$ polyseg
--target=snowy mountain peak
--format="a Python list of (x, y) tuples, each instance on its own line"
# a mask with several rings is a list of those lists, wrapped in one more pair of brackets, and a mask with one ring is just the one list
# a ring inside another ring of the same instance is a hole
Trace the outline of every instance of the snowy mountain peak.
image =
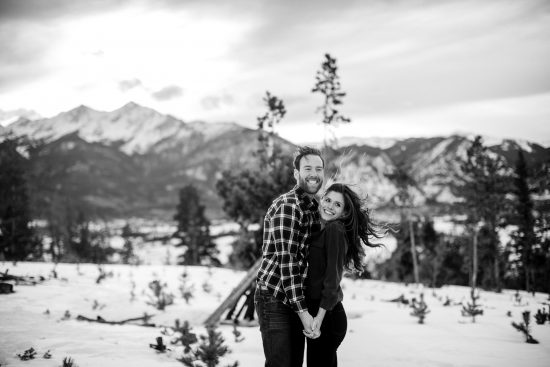
[(42, 118), (39, 114), (32, 110), (22, 109), (15, 110), (11, 110), (7, 111), (0, 110), (0, 127), (9, 125), (21, 119), (35, 120)]
[(98, 111), (84, 105), (79, 106), (50, 118), (35, 120), (20, 120), (11, 124), (7, 130), (19, 136), (24, 135), (34, 139), (43, 139), (48, 142), (59, 138), (67, 134), (76, 133), (83, 139), (89, 142), (100, 142), (106, 144), (121, 144), (119, 149), (128, 154), (145, 153), (162, 143), (162, 146), (176, 146), (189, 136), (202, 136), (203, 140), (208, 140), (226, 131), (235, 128), (235, 124), (214, 124), (200, 123), (188, 124), (170, 115), (166, 115), (147, 107), (142, 106), (134, 102), (129, 102), (123, 106), (110, 112)]

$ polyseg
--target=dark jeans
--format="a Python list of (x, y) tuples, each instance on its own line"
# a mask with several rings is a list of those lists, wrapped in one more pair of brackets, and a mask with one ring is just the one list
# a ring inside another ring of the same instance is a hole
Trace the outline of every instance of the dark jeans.
[(265, 358), (265, 367), (301, 367), (303, 363), (305, 341), (305, 337), (302, 332), (303, 328), (300, 318), (290, 307), (273, 297), (270, 291), (257, 288), (255, 294), (255, 303), (262, 339)]
[[(337, 349), (343, 340), (347, 330), (347, 317), (341, 301), (331, 311), (327, 311), (323, 320), (321, 327), (321, 336), (316, 339), (307, 339), (307, 367), (337, 367)], [(309, 311), (312, 315), (316, 315), (319, 307), (319, 301), (309, 301), (308, 306)]]

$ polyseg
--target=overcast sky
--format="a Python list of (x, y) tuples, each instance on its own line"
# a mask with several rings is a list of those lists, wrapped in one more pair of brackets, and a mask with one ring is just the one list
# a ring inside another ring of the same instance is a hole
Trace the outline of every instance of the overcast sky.
[(192, 1), (160, 0), (151, 1), (65, 0), (0, 0), (0, 110), (31, 108), (47, 118), (82, 104), (100, 110), (110, 111), (132, 101), (185, 120), (230, 121), (255, 128), (256, 117), (265, 112), (262, 98), (267, 90), (284, 100), (288, 113), (278, 129), (281, 135), (295, 142), (319, 140), (324, 134), (315, 110), (323, 101), (320, 95), (310, 93), (324, 54), (329, 53), (336, 58), (343, 90), (347, 93), (340, 111), (353, 121), (336, 129), (338, 136), (395, 137), (444, 135), (458, 132), (550, 142), (550, 0), (447, 0), (281, 1), (270, 0)]

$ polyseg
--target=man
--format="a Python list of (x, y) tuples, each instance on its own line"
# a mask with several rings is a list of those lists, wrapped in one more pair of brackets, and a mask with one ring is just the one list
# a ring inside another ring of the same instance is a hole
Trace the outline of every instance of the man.
[(311, 235), (321, 229), (317, 202), (314, 196), (322, 186), (324, 178), (324, 161), (319, 150), (308, 147), (298, 149), (294, 159), (294, 174), (297, 184), (292, 190), (274, 200), (264, 219), (264, 227), (261, 265), (257, 277), (257, 286), (255, 296), (255, 303), (262, 337), (266, 367), (293, 367), (302, 366), (305, 341), (303, 331), (313, 337), (312, 323), (313, 319), (307, 309), (304, 295), (303, 284), (307, 271), (307, 248)]

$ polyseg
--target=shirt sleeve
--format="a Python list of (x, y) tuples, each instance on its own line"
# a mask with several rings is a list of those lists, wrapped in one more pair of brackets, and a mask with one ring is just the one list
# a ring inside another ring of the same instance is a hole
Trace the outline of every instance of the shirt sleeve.
[(280, 275), (282, 286), (291, 307), (295, 311), (302, 311), (307, 309), (303, 289), (303, 279), (299, 259), (299, 254), (300, 244), (303, 238), (301, 221), (303, 214), (296, 204), (283, 203), (278, 209), (272, 217), (274, 231), (273, 236), (276, 257), (277, 257), (281, 274)]
[(339, 223), (330, 223), (325, 229), (325, 236), (326, 266), (325, 277), (323, 283), (322, 296), (320, 306), (326, 310), (332, 310), (339, 300), (340, 284), (343, 275), (345, 260), (345, 255), (347, 251), (347, 242), (343, 225)]

